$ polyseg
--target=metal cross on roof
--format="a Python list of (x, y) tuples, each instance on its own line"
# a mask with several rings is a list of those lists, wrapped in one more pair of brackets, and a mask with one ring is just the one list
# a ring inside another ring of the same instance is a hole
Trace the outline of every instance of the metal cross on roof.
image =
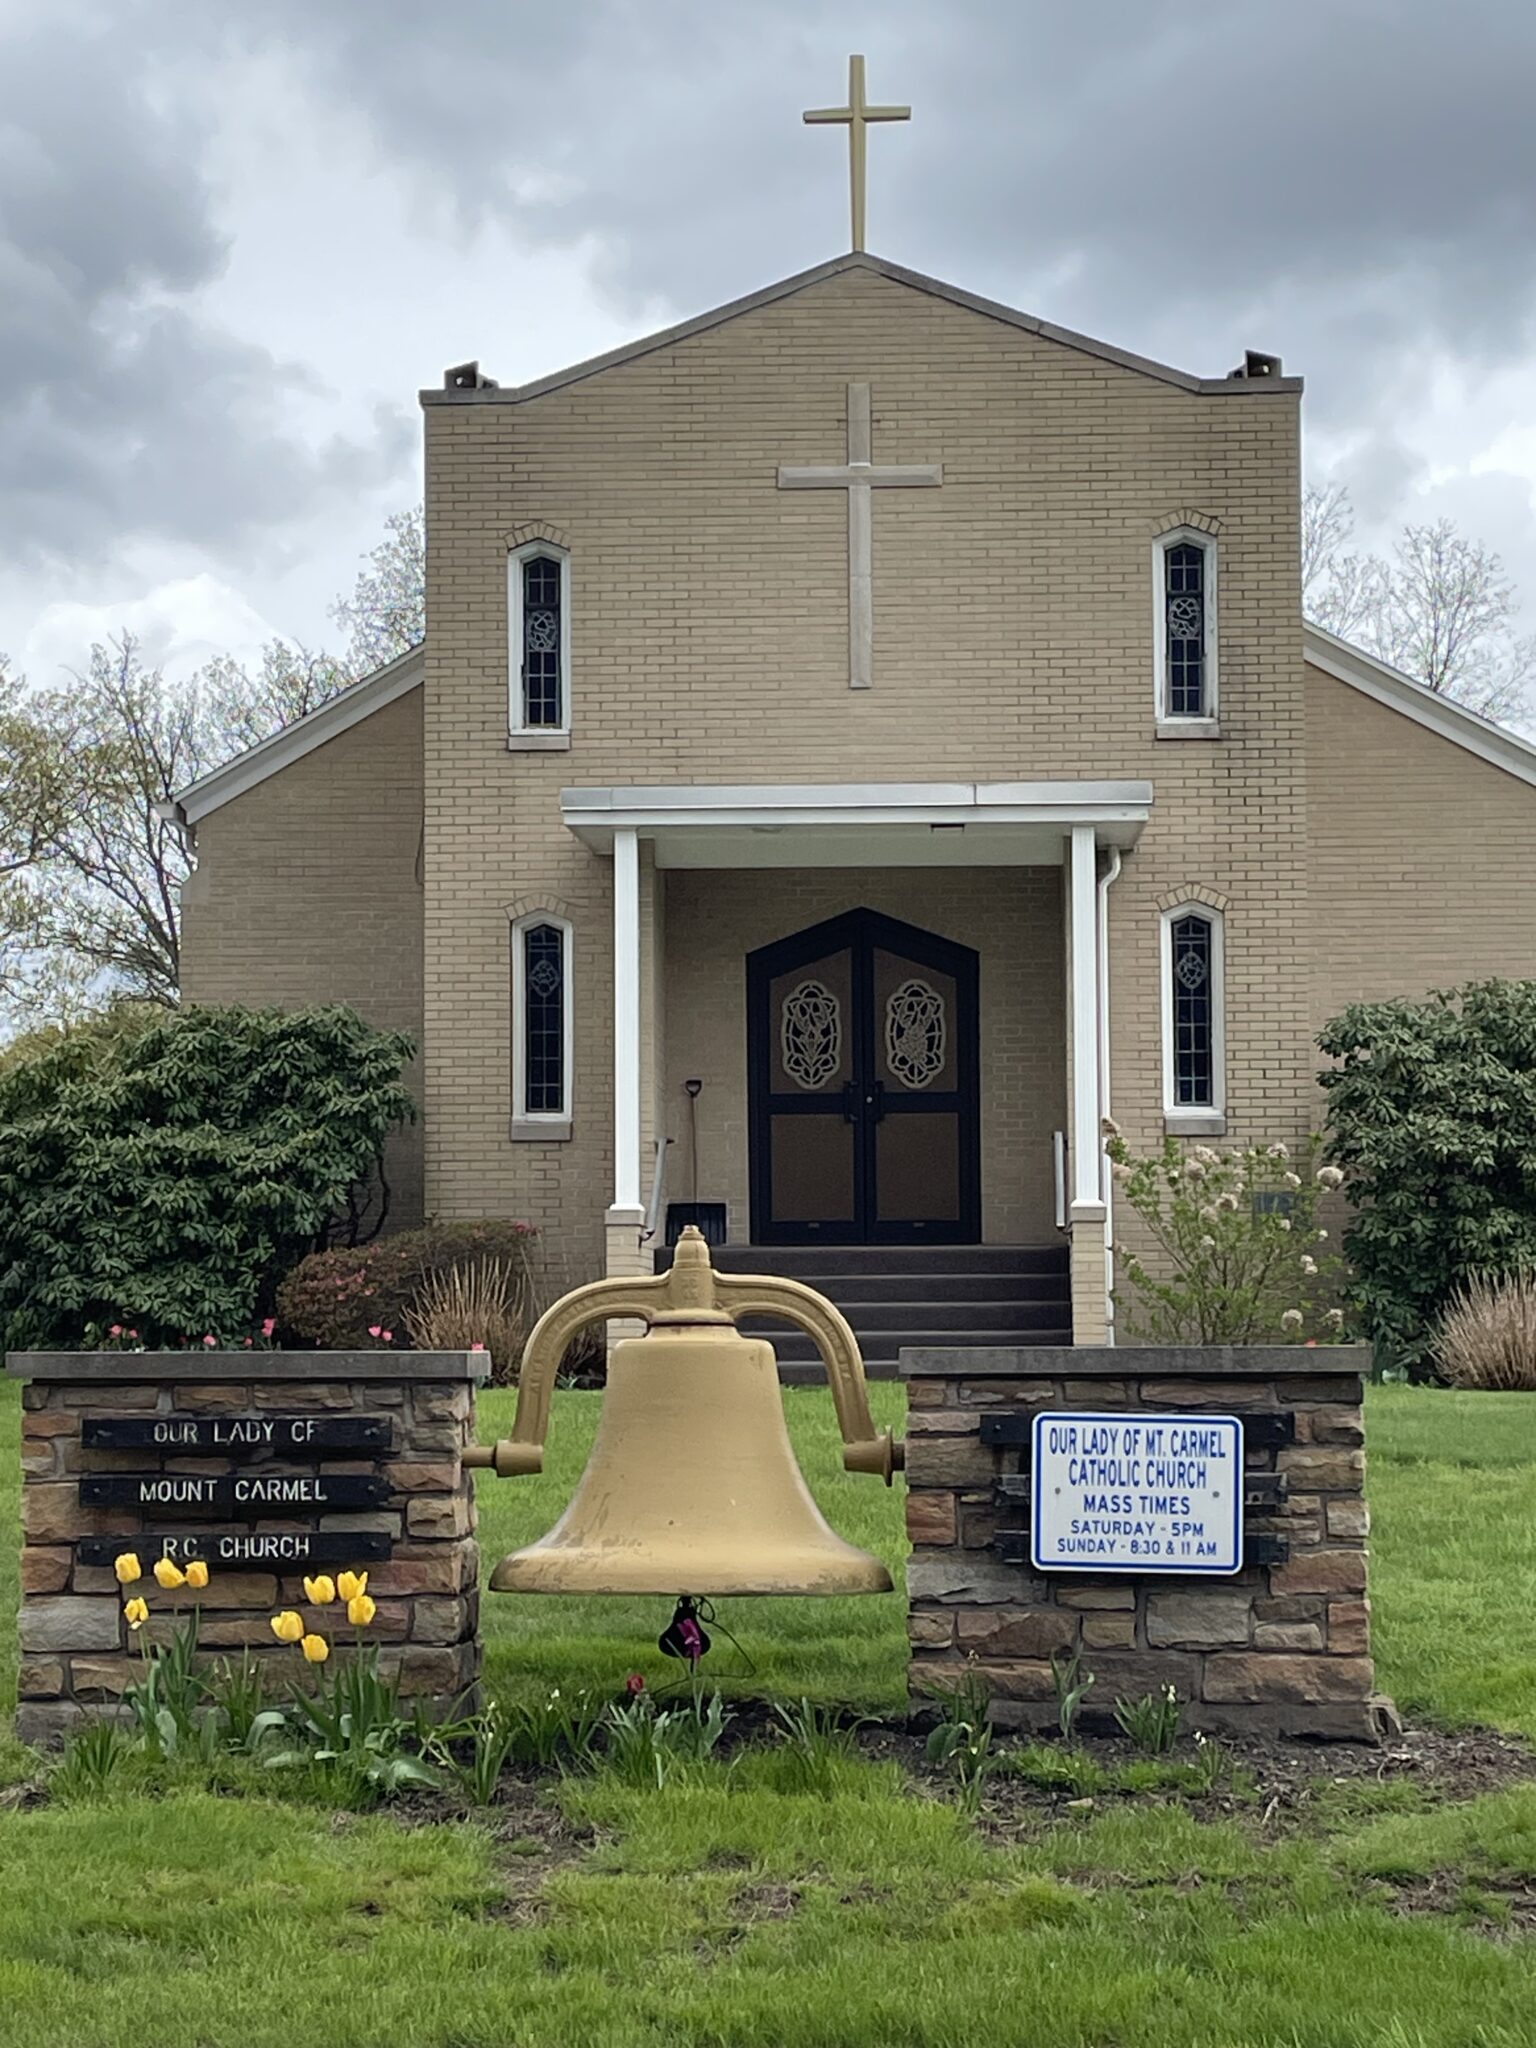
[(866, 129), (867, 123), (911, 120), (910, 106), (870, 106), (865, 101), (865, 58), (861, 55), (851, 55), (849, 59), (848, 105), (842, 107), (807, 110), (802, 115), (806, 124), (843, 124), (849, 127), (852, 249), (856, 252), (865, 248)]

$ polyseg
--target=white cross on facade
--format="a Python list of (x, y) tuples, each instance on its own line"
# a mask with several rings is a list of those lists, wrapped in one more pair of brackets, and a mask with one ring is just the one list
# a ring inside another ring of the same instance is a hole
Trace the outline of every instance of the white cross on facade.
[(846, 489), (848, 496), (849, 638), (849, 688), (869, 688), (872, 682), (872, 488), (939, 486), (943, 480), (942, 464), (874, 466), (872, 460), (870, 385), (851, 382), (847, 388), (847, 460), (844, 465), (820, 467), (779, 467), (777, 481), (781, 489)]

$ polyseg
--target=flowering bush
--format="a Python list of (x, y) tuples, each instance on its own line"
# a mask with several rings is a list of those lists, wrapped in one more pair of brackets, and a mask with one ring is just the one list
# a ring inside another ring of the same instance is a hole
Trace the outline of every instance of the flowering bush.
[(531, 1222), (492, 1219), (440, 1225), (401, 1233), (358, 1249), (340, 1249), (307, 1256), (284, 1280), (277, 1293), (278, 1322), (300, 1340), (325, 1348), (346, 1349), (384, 1348), (407, 1333), (407, 1313), (431, 1279), (445, 1280), (454, 1268), (496, 1263), (516, 1273), (526, 1273), (537, 1232)]
[(1161, 1255), (1154, 1270), (1136, 1252), (1117, 1244), (1117, 1262), (1135, 1294), (1131, 1325), (1134, 1334), (1162, 1343), (1243, 1344), (1339, 1340), (1345, 1313), (1330, 1301), (1340, 1264), (1327, 1253), (1328, 1231), (1316, 1223), (1318, 1195), (1343, 1180), (1337, 1168), (1315, 1166), (1320, 1141), (1312, 1136), (1293, 1158), (1284, 1144), (1222, 1152), (1203, 1144), (1186, 1150), (1170, 1135), (1157, 1155), (1136, 1159), (1114, 1125), (1106, 1124), (1107, 1148), (1119, 1197), (1138, 1214)]

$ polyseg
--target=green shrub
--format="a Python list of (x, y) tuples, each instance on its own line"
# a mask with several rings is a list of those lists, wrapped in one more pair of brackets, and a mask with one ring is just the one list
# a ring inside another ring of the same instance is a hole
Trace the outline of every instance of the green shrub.
[(1423, 1000), (1353, 1004), (1327, 1025), (1317, 1042), (1339, 1065), (1319, 1077), (1328, 1097), (1329, 1152), (1348, 1175), (1348, 1193), (1357, 1210), (1343, 1243), (1356, 1275), (1355, 1298), (1382, 1361), (1420, 1379), (1432, 1376), (1434, 1333), (1454, 1293), (1475, 1274), (1502, 1275), (1536, 1264), (1536, 981), (1493, 980), (1433, 994)]
[(141, 1032), (77, 1029), (0, 1074), (0, 1331), (9, 1348), (60, 1347), (81, 1342), (90, 1328), (130, 1323), (151, 1347), (247, 1332), (267, 1308), (278, 1276), (319, 1241), (377, 1167), (386, 1133), (414, 1111), (399, 1077), (414, 1048), (405, 1036), (376, 1032), (352, 1011), (339, 1006), (293, 1012), (187, 1008)]
[(446, 1281), (453, 1270), (493, 1262), (526, 1273), (535, 1227), (527, 1222), (491, 1219), (438, 1225), (397, 1234), (363, 1247), (328, 1251), (306, 1257), (282, 1283), (277, 1294), (278, 1321), (294, 1338), (328, 1349), (377, 1349), (385, 1340), (374, 1332), (388, 1331), (400, 1346), (408, 1342), (407, 1314), (429, 1277)]

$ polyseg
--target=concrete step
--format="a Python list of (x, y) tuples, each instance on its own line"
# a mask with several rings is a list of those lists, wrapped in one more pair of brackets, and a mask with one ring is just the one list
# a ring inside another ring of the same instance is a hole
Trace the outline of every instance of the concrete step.
[(851, 1318), (858, 1304), (891, 1301), (897, 1292), (918, 1296), (928, 1304), (1049, 1300), (1066, 1297), (1070, 1289), (1065, 1265), (1058, 1271), (919, 1272), (908, 1277), (898, 1274), (861, 1274), (791, 1275), (833, 1296)]
[[(883, 1361), (894, 1366), (901, 1350), (910, 1347), (966, 1349), (1070, 1344), (1071, 1338), (1064, 1308), (1053, 1324), (1025, 1331), (1014, 1329), (909, 1329), (871, 1333), (867, 1339), (860, 1337), (860, 1350), (867, 1366)], [(813, 1363), (821, 1356), (809, 1336), (782, 1326), (777, 1330), (746, 1333), (764, 1336), (773, 1346), (781, 1366)]]
[[(1025, 1301), (977, 1301), (936, 1303), (930, 1300), (873, 1302), (842, 1299), (837, 1303), (863, 1344), (885, 1333), (940, 1327), (958, 1336), (972, 1329), (1027, 1331), (1061, 1324), (1068, 1304), (1065, 1294), (1057, 1291), (1050, 1298)], [(741, 1317), (739, 1326), (745, 1334), (766, 1336), (775, 1341), (779, 1332), (787, 1332), (787, 1326), (776, 1317)]]
[[(850, 1246), (818, 1245), (726, 1245), (711, 1248), (712, 1262), (720, 1272), (765, 1273), (813, 1281), (815, 1275), (860, 1276), (977, 1275), (991, 1273), (1032, 1274), (1067, 1272), (1066, 1245), (1024, 1246), (930, 1245), (910, 1246)], [(670, 1246), (655, 1251), (656, 1271), (667, 1271), (673, 1260)]]

